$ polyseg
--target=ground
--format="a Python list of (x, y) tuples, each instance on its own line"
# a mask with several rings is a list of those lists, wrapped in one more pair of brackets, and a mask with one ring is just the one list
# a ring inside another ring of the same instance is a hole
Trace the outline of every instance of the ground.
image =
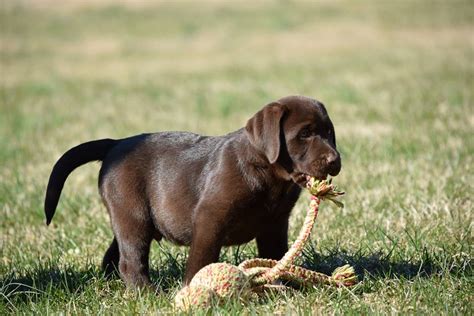
[[(301, 94), (314, 97), (325, 103), (334, 123), (344, 168), (334, 181), (347, 192), (343, 211), (328, 204), (323, 205), (311, 241), (299, 264), (328, 274), (339, 265), (351, 263), (362, 281), (353, 288), (318, 287), (299, 292), (272, 294), (244, 305), (234, 300), (212, 310), (220, 314), (408, 313), (445, 314), (473, 314), (474, 286), (472, 263), (473, 253), (473, 143), (474, 6), (471, 1), (264, 1), (224, 2), (206, 0), (197, 2), (97, 1), (5, 1), (0, 8), (1, 95), (0, 111), (0, 314), (173, 313), (172, 299), (182, 279), (187, 250), (167, 242), (153, 244), (151, 256), (152, 279), (157, 293), (126, 290), (121, 280), (105, 280), (98, 266), (112, 237), (109, 220), (97, 192), (98, 164), (90, 164), (75, 171), (68, 179), (52, 225), (46, 228), (42, 205), (48, 176), (56, 159), (69, 148), (84, 141), (106, 137), (117, 138), (149, 131), (184, 130), (211, 135), (223, 134), (239, 128), (266, 103), (286, 95)], [(254, 242), (224, 250), (220, 260), (235, 263), (257, 255)], [(290, 238), (295, 238), (303, 219), (308, 195), (302, 195), (291, 217)]]

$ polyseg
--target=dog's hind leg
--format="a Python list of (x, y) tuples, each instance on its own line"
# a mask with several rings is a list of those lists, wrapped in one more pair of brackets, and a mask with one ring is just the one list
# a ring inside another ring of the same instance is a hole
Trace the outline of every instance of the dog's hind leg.
[(154, 237), (155, 230), (145, 194), (144, 181), (131, 171), (130, 171), (126, 161), (121, 165), (113, 166), (117, 169), (105, 169), (105, 170), (100, 182), (100, 189), (102, 198), (108, 210), (110, 216), (113, 232), (115, 237), (104, 257), (103, 265), (108, 271), (113, 270), (114, 265), (117, 267), (121, 278), (128, 287), (145, 287), (151, 285), (149, 274), (149, 254), (151, 242)]
[(141, 287), (151, 285), (149, 277), (149, 252), (154, 230), (149, 219), (137, 215), (143, 212), (131, 212), (117, 211), (112, 218), (112, 222), (120, 254), (118, 267), (121, 277), (128, 287)]
[(119, 265), (120, 253), (118, 243), (115, 237), (114, 238), (111, 244), (107, 250), (104, 256), (102, 264), (102, 268), (105, 273), (106, 277), (111, 277), (109, 276), (117, 275), (118, 277), (118, 269)]

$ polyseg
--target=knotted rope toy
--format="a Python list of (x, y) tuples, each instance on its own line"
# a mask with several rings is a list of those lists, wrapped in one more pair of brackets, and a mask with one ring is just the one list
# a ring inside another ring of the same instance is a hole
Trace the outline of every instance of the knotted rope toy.
[(336, 186), (332, 184), (331, 179), (321, 181), (308, 177), (307, 188), (311, 195), (311, 201), (302, 227), (298, 237), (282, 259), (276, 260), (258, 258), (243, 261), (238, 267), (227, 263), (215, 263), (207, 265), (197, 272), (189, 284), (179, 291), (175, 297), (175, 306), (184, 311), (194, 308), (201, 308), (210, 306), (214, 302), (221, 302), (228, 298), (239, 297), (245, 300), (260, 292), (272, 287), (272, 283), (277, 280), (282, 281), (287, 281), (300, 286), (313, 286), (319, 284), (325, 284), (339, 286), (351, 286), (358, 282), (353, 267), (346, 265), (335, 269), (331, 276), (293, 265), (294, 260), (300, 255), (309, 237), (317, 216), (321, 200), (329, 200), (341, 208), (344, 204), (335, 198), (345, 193), (338, 190)]

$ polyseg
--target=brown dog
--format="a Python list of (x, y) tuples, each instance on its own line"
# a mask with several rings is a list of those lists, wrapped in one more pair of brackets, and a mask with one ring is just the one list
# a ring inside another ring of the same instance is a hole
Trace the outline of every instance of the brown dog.
[(303, 96), (290, 96), (268, 104), (248, 121), (246, 127), (223, 136), (210, 137), (184, 132), (168, 132), (139, 135), (119, 140), (105, 139), (84, 143), (67, 151), (58, 161), (54, 167), (49, 180), (45, 201), (47, 224), (51, 223), (66, 177), (77, 167), (90, 161), (103, 160), (99, 176), (99, 188), (103, 201), (109, 212), (115, 237), (105, 255), (102, 265), (108, 274), (117, 267), (127, 286), (142, 286), (150, 283), (148, 259), (151, 241), (164, 238), (178, 244), (191, 246), (184, 282), (188, 283), (200, 268), (218, 260), (221, 247), (245, 243), (256, 238), (259, 256), (266, 258), (280, 259), (287, 250), (287, 232), (289, 215), (309, 174), (323, 180), (328, 174), (336, 176), (341, 168), (340, 156), (337, 150), (333, 125), (323, 105), (317, 101)]

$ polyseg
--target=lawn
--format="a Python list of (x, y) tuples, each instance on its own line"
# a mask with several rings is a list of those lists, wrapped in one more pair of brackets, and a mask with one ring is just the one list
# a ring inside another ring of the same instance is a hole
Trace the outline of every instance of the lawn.
[[(94, 138), (118, 138), (151, 131), (184, 130), (217, 136), (239, 128), (264, 104), (290, 94), (309, 95), (325, 103), (335, 126), (343, 167), (335, 182), (347, 192), (343, 211), (324, 203), (310, 242), (299, 264), (326, 273), (347, 262), (355, 267), (361, 282), (353, 288), (318, 287), (301, 291), (271, 294), (244, 305), (237, 300), (210, 309), (217, 314), (361, 314), (473, 314), (474, 288), (473, 263), (474, 105), (474, 4), (470, 1), (247, 1), (239, 5), (208, 0), (197, 2), (96, 1), (4, 0), (0, 9), (1, 94), (0, 105), (0, 314), (139, 314), (174, 313), (172, 298), (180, 286), (188, 250), (167, 242), (153, 243), (151, 255), (152, 280), (157, 292), (127, 290), (120, 280), (105, 280), (99, 266), (112, 235), (109, 219), (97, 191), (98, 164), (85, 165), (73, 173), (67, 181), (52, 225), (46, 228), (42, 205), (48, 176), (57, 158), (70, 147)], [(223, 250), (220, 260), (235, 263), (256, 256), (255, 242)], [(303, 194), (291, 216), (290, 238), (295, 238), (303, 219), (308, 196)]]

